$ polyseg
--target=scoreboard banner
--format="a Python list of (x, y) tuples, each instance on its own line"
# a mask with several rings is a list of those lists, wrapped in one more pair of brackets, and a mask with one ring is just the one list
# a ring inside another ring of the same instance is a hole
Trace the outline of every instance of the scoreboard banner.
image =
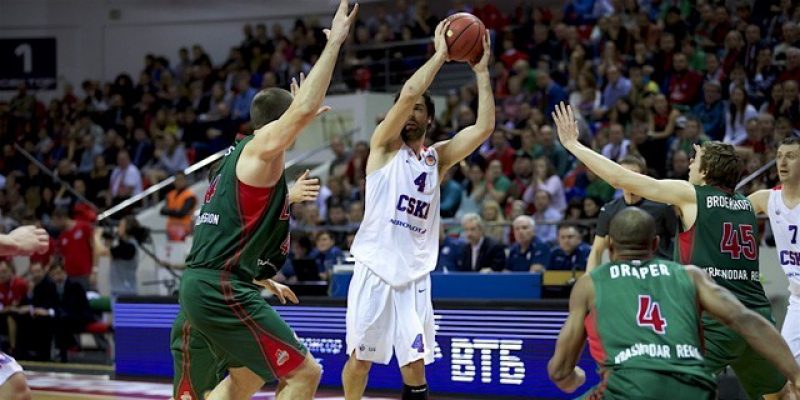
[(16, 90), (20, 83), (26, 83), (29, 89), (40, 90), (56, 90), (57, 63), (56, 38), (8, 38), (0, 40), (0, 86), (0, 90)]
[[(494, 307), (485, 303), (478, 307), (450, 302), (445, 306), (434, 304), (437, 331), (434, 363), (426, 367), (426, 377), (433, 393), (463, 394), (473, 398), (512, 398), (517, 397), (551, 399), (572, 398), (562, 392), (548, 380), (546, 365), (553, 352), (557, 335), (567, 315), (565, 302), (560, 310), (546, 309), (537, 310), (536, 303), (531, 303), (526, 307)], [(172, 364), (169, 349), (169, 332), (179, 306), (175, 304), (131, 302), (134, 298), (124, 298), (116, 303), (114, 310), (116, 376), (121, 377), (172, 377)], [(320, 305), (274, 306), (321, 365), (323, 370), (321, 385), (331, 387), (341, 387), (341, 371), (347, 359), (345, 336), (345, 308), (342, 304)], [(373, 364), (369, 379), (369, 389), (401, 391), (402, 380), (394, 357), (388, 366)], [(581, 357), (579, 363), (587, 373), (587, 383), (579, 391), (584, 391), (598, 381), (593, 362), (586, 351)]]

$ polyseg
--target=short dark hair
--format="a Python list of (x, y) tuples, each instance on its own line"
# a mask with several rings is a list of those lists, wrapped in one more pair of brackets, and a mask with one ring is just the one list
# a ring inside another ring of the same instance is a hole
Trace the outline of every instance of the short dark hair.
[(800, 145), (800, 138), (792, 136), (791, 137), (787, 137), (785, 138), (781, 141), (780, 145)]
[(279, 118), (286, 112), (293, 100), (293, 96), (289, 91), (279, 88), (270, 88), (259, 91), (253, 99), (250, 108), (250, 112), (251, 122), (254, 129), (258, 129)]
[(634, 206), (630, 206), (617, 213), (610, 222), (609, 229), (609, 235), (613, 240), (616, 247), (631, 249), (644, 249), (649, 247), (656, 235), (656, 227), (654, 218), (649, 214), (640, 208)]
[(732, 145), (723, 143), (718, 141), (709, 141), (702, 144), (703, 154), (700, 163), (700, 172), (705, 173), (705, 180), (706, 184), (720, 187), (729, 190), (734, 190), (741, 177), (743, 167), (743, 163)]
[(647, 167), (646, 162), (644, 158), (638, 155), (634, 154), (628, 154), (622, 158), (619, 162), (620, 165), (631, 165), (635, 166), (639, 169), (640, 173), (647, 174)]
[[(430, 93), (427, 91), (422, 94), (428, 115), (430, 117), (434, 119), (436, 118), (435, 113), (435, 106), (432, 100)], [(397, 92), (394, 97), (394, 104), (398, 101), (401, 92)]]

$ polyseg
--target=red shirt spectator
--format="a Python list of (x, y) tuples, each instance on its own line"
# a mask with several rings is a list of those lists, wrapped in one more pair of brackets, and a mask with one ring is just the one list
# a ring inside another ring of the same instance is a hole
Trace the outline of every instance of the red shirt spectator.
[(688, 63), (685, 55), (681, 53), (676, 53), (673, 57), (673, 72), (669, 78), (668, 89), (670, 103), (688, 106), (693, 106), (697, 101), (702, 83), (702, 76), (688, 69)]
[(26, 297), (28, 290), (28, 285), (26, 280), (20, 277), (14, 275), (14, 272), (10, 265), (7, 261), (0, 261), (0, 302), (4, 308), (11, 306), (19, 305), (22, 299)]
[(57, 252), (63, 256), (64, 260), (64, 269), (70, 279), (80, 282), (87, 290), (90, 284), (88, 279), (93, 267), (93, 246), (94, 234), (92, 226), (86, 222), (73, 220), (68, 215), (66, 210), (57, 208), (52, 217), (53, 225), (61, 231), (60, 235), (57, 239)]
[(485, 0), (477, 0), (472, 14), (480, 19), (484, 24), (487, 29), (489, 29), (500, 32), (505, 28), (508, 23), (506, 18), (494, 5), (490, 4)]

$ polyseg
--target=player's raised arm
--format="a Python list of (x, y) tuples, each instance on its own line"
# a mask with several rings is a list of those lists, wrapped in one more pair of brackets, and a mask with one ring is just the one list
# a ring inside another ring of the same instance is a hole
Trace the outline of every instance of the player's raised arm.
[(493, 133), (495, 126), (495, 104), (488, 69), (488, 65), (491, 54), (491, 46), (488, 30), (483, 39), (483, 56), (472, 68), (476, 75), (478, 90), (478, 112), (475, 124), (464, 128), (451, 139), (440, 143), (436, 145), (441, 162), (442, 172), (448, 169), (465, 158), (471, 153)]
[(271, 162), (294, 142), (297, 136), (313, 119), (321, 110), (322, 103), (330, 83), (332, 74), (340, 48), (356, 18), (358, 10), (358, 3), (348, 15), (349, 6), (347, 0), (341, 0), (332, 22), (330, 30), (326, 32), (328, 40), (319, 58), (298, 90), (295, 97), (286, 111), (281, 117), (257, 130), (253, 139), (245, 148), (243, 152), (243, 157), (252, 158), (258, 158), (266, 162)]
[(769, 199), (770, 191), (769, 189), (763, 189), (755, 192), (749, 195), (748, 199), (751, 203), (753, 207), (753, 210), (756, 215), (761, 214), (767, 213), (768, 203)]
[(554, 354), (548, 363), (547, 369), (550, 380), (562, 390), (568, 393), (572, 393), (585, 382), (585, 373), (577, 364), (578, 359), (582, 352), (586, 338), (584, 319), (589, 311), (590, 301), (594, 292), (593, 284), (589, 275), (583, 275), (576, 283), (570, 296), (569, 309), (569, 315), (559, 334)]
[(667, 204), (675, 205), (681, 208), (685, 205), (693, 204), (696, 200), (694, 187), (688, 181), (678, 180), (658, 180), (642, 174), (631, 171), (610, 160), (578, 142), (578, 129), (571, 106), (560, 103), (552, 115), (555, 121), (559, 138), (564, 147), (583, 163), (586, 167), (615, 188), (619, 188), (651, 200)]
[(704, 272), (698, 268), (690, 265), (685, 268), (696, 284), (698, 302), (701, 307), (715, 318), (729, 327), (743, 337), (751, 347), (773, 364), (793, 385), (796, 389), (800, 383), (800, 369), (784, 339), (773, 325), (763, 317), (745, 307), (738, 299), (726, 289), (718, 285)]
[(401, 132), (403, 127), (412, 111), (417, 100), (428, 88), (441, 67), (448, 59), (448, 50), (445, 37), (450, 22), (444, 19), (436, 27), (434, 39), (435, 54), (412, 75), (404, 84), (394, 105), (390, 108), (382, 122), (376, 127), (370, 142), (370, 153), (377, 152), (381, 153), (398, 149), (402, 145)]

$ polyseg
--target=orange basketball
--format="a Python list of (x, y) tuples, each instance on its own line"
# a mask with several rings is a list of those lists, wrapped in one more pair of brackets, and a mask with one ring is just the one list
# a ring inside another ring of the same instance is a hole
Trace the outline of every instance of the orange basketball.
[(486, 29), (481, 20), (471, 14), (462, 12), (449, 16), (450, 25), (448, 30), (445, 34), (449, 57), (454, 61), (462, 61), (475, 62), (479, 61), (483, 53), (483, 39)]

